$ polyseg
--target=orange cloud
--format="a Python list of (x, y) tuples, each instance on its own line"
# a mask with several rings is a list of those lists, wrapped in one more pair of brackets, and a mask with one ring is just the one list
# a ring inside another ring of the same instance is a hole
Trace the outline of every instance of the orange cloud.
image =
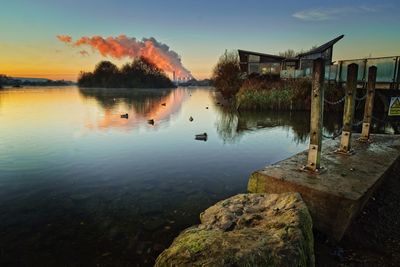
[(71, 43), (72, 41), (72, 37), (67, 35), (57, 35), (56, 37), (61, 41), (67, 43)]

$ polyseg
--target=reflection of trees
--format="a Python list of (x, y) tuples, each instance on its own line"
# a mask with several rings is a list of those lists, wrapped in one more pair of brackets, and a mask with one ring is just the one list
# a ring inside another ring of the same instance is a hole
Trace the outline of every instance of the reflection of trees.
[(267, 111), (263, 112), (255, 111), (244, 111), (238, 112), (234, 110), (226, 109), (220, 109), (219, 116), (217, 123), (217, 131), (225, 142), (235, 142), (247, 132), (254, 131), (261, 129), (279, 127), (288, 127), (288, 130), (292, 128), (294, 135), (294, 141), (298, 143), (302, 143), (306, 141), (308, 137), (309, 120), (309, 116), (305, 116), (305, 112), (275, 112)]
[[(234, 142), (247, 132), (261, 129), (277, 127), (286, 127), (292, 130), (294, 135), (293, 141), (297, 143), (303, 143), (308, 141), (309, 135), (310, 113), (305, 111), (300, 111), (290, 112), (284, 111), (280, 112), (272, 111), (266, 111), (262, 112), (258, 111), (245, 111), (237, 112), (237, 111), (225, 108), (221, 108), (219, 111), (219, 118), (217, 122), (217, 131), (225, 142)], [(340, 130), (342, 122), (341, 123), (342, 118), (341, 114), (332, 112), (324, 114), (324, 132), (327, 134), (332, 135)]]
[(234, 142), (240, 138), (241, 134), (239, 134), (238, 129), (239, 122), (238, 117), (238, 113), (233, 109), (226, 108), (222, 110), (220, 110), (218, 119), (216, 123), (217, 132), (225, 142)]
[(297, 143), (304, 143), (307, 139), (309, 135), (309, 116), (305, 116), (306, 112), (270, 112), (247, 112), (243, 117), (243, 121), (248, 121), (253, 124), (256, 122), (257, 124), (257, 128), (267, 128), (280, 126), (283, 127), (287, 127), (288, 129), (292, 129), (294, 136), (293, 141)]
[[(287, 111), (277, 112), (270, 111), (258, 112), (250, 111), (240, 112), (227, 108), (221, 107), (219, 110), (219, 118), (217, 122), (217, 131), (225, 142), (235, 142), (247, 132), (261, 129), (277, 127), (286, 127), (292, 130), (294, 134), (293, 141), (297, 143), (303, 143), (308, 141), (309, 135), (310, 113), (305, 111), (285, 112)], [(383, 114), (376, 114), (371, 125), (372, 129), (372, 133), (381, 133), (400, 134), (400, 121), (392, 119), (388, 119), (387, 115)], [(337, 134), (342, 129), (342, 113), (338, 112), (324, 112), (324, 131), (325, 135), (332, 136)], [(363, 113), (357, 113), (354, 122), (357, 123), (362, 119)], [(353, 129), (360, 134), (362, 126), (361, 124)]]
[(118, 101), (122, 101), (130, 107), (132, 107), (135, 111), (140, 114), (146, 114), (150, 112), (152, 108), (160, 106), (168, 95), (173, 91), (170, 89), (137, 89), (133, 90), (129, 89), (114, 89), (92, 88), (80, 88), (79, 91), (84, 97), (88, 98), (92, 98), (96, 99), (101, 106), (106, 109), (113, 109), (118, 103)]

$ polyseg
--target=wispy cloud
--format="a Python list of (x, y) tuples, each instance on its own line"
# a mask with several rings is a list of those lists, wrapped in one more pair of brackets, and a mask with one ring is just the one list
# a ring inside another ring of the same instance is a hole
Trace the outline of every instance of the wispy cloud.
[(346, 6), (344, 7), (337, 7), (321, 8), (317, 8), (299, 11), (293, 14), (292, 16), (298, 19), (306, 21), (321, 21), (332, 20), (342, 18), (349, 15), (356, 14), (360, 14), (378, 12), (381, 8), (377, 7), (367, 6)]
[(72, 37), (67, 35), (58, 35), (55, 37), (61, 41), (67, 43), (71, 43), (72, 39)]
[(86, 50), (82, 50), (78, 52), (81, 56), (89, 56), (89, 54)]

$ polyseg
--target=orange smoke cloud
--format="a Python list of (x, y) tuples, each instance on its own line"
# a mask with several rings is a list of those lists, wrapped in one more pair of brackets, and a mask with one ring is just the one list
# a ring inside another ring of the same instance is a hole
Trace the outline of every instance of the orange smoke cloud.
[(72, 43), (72, 37), (64, 35), (58, 35), (57, 37), (61, 42), (70, 43), (77, 47), (82, 46), (89, 46), (98, 51), (101, 55), (105, 57), (109, 56), (118, 59), (126, 57), (132, 58), (137, 58), (142, 56), (148, 59), (158, 67), (166, 72), (175, 73), (176, 77), (181, 78), (191, 78), (192, 76), (188, 70), (184, 67), (178, 54), (172, 50), (165, 44), (159, 42), (154, 38), (144, 38), (140, 41), (133, 37), (132, 38), (122, 35), (115, 37), (110, 37), (104, 38), (100, 36), (86, 37), (82, 37)]
[(72, 38), (71, 36), (63, 35), (57, 35), (56, 37), (61, 41), (66, 43), (70, 43), (72, 42)]

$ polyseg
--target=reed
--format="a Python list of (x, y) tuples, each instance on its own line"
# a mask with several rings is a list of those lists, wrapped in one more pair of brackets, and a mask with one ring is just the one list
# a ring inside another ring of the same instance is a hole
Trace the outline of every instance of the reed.
[(309, 105), (311, 85), (310, 81), (306, 80), (271, 81), (265, 80), (250, 79), (244, 82), (236, 96), (236, 105), (238, 109), (249, 110), (306, 110)]

